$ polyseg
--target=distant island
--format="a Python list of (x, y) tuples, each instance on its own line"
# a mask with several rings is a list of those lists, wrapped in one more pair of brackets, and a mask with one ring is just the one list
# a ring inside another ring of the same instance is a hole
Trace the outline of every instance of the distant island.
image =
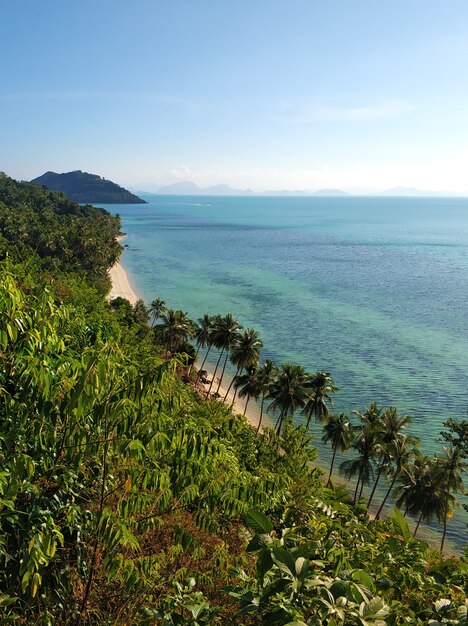
[(146, 203), (146, 201), (113, 182), (98, 175), (77, 170), (65, 173), (57, 173), (50, 171), (32, 180), (31, 183), (46, 187), (51, 190), (64, 193), (72, 200), (81, 204), (94, 204), (98, 203), (109, 204), (141, 204)]
[(313, 196), (330, 197), (364, 196), (383, 197), (467, 197), (468, 192), (451, 192), (422, 190), (412, 187), (405, 187), (401, 186), (383, 190), (371, 188), (325, 188), (316, 190), (306, 189), (299, 190), (283, 189), (267, 189), (263, 190), (241, 189), (234, 188), (227, 184), (220, 184), (202, 187), (191, 181), (185, 180), (159, 187), (155, 193), (159, 195), (182, 195), (191, 196), (195, 195), (208, 196), (262, 196), (309, 197)]
[(254, 191), (250, 189), (236, 189), (226, 184), (218, 184), (203, 188), (191, 181), (182, 181), (163, 186), (157, 191), (158, 194), (165, 195), (198, 195), (229, 196), (235, 195), (246, 196), (258, 195), (269, 196), (308, 196), (312, 195), (327, 196), (347, 196), (347, 193), (338, 189), (322, 189), (314, 192), (305, 190), (276, 190)]

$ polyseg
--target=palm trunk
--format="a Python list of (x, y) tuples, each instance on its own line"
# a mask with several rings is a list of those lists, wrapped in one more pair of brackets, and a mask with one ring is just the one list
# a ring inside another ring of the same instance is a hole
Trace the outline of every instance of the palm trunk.
[(212, 346), (210, 345), (208, 348), (207, 352), (199, 369), (197, 373), (197, 376), (196, 381), (197, 383), (200, 376), (201, 371), (202, 371)]
[(361, 484), (359, 496), (359, 500), (361, 500), (362, 495), (364, 486), (364, 482), (362, 479)]
[(195, 364), (199, 353), (200, 347), (201, 346), (198, 346), (196, 352), (194, 359), (192, 363), (189, 368), (188, 373), (190, 375), (194, 365)]
[(279, 436), (281, 431), (282, 424), (284, 417), (282, 411), (279, 416), (275, 425), (275, 427), (276, 435)]
[(219, 382), (218, 387), (216, 393), (219, 394), (219, 390), (221, 386), (225, 371), (226, 365), (227, 365), (227, 361), (229, 357), (229, 352), (227, 352), (223, 366), (222, 373)]
[(224, 348), (223, 348), (220, 353), (212, 378), (210, 386), (206, 394), (206, 397), (208, 397), (211, 391), (218, 367), (224, 351)]
[(358, 479), (356, 485), (353, 502), (354, 502), (355, 505), (357, 501), (357, 495), (362, 473), (362, 468), (361, 468), (358, 475)]
[(264, 404), (265, 394), (262, 394), (261, 409), (259, 420), (256, 432), (259, 433), (262, 421), (263, 411)]
[(331, 463), (330, 470), (328, 478), (326, 485), (327, 488), (330, 484), (332, 472), (334, 464), (336, 454), (337, 450), (337, 445), (335, 445), (333, 449), (333, 454)]
[(421, 513), (414, 531), (413, 533), (413, 537), (416, 537), (417, 532), (423, 516), (423, 515), (422, 511)]
[(448, 507), (448, 505), (446, 505), (444, 513), (443, 527), (443, 531), (440, 549), (441, 554), (442, 554), (446, 536), (447, 528)]
[(379, 481), (384, 467), (385, 461), (386, 460), (383, 460), (379, 468), (376, 480), (367, 504), (367, 505), (368, 510), (372, 501)]
[(381, 504), (375, 519), (379, 519), (387, 499), (391, 492), (395, 483), (398, 474), (397, 470), (394, 475), (393, 479), (389, 488), (382, 503)]
[(244, 410), (244, 414), (245, 416), (247, 411), (247, 407), (248, 405), (250, 400), (250, 396), (247, 396), (247, 399)]
[(242, 369), (238, 367), (235, 375), (231, 381), (227, 390), (224, 398), (224, 402), (225, 402), (229, 393), (234, 382), (241, 370)]

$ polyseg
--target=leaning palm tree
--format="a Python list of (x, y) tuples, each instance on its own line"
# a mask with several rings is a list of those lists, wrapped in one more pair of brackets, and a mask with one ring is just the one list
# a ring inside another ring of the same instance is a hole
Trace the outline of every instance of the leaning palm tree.
[[(376, 419), (373, 427), (377, 437), (378, 443), (378, 454), (380, 461), (375, 482), (368, 501), (367, 506), (369, 508), (371, 504), (383, 471), (388, 465), (390, 461), (390, 457), (388, 448), (397, 438), (400, 434), (400, 431), (408, 426), (412, 421), (411, 416), (398, 416), (396, 407), (390, 407), (380, 414)], [(416, 444), (416, 438), (412, 441)]]
[(275, 427), (278, 436), (281, 432), (282, 426), (285, 418), (289, 416), (293, 416), (296, 410), (304, 408), (308, 398), (308, 387), (307, 389), (308, 376), (303, 367), (295, 364), (285, 363), (281, 367), (276, 378), (271, 385), (268, 396), (272, 401), (267, 409), (272, 411), (279, 410), (279, 415)]
[(415, 538), (422, 520), (430, 521), (432, 517), (436, 516), (438, 520), (443, 521), (446, 503), (454, 499), (445, 490), (441, 484), (437, 458), (422, 455), (417, 457), (412, 465), (405, 467), (398, 480), (399, 484), (397, 492), (396, 504), (399, 508), (404, 507), (405, 514), (410, 513), (418, 518), (413, 534)]
[(257, 434), (260, 430), (263, 416), (265, 399), (269, 395), (271, 387), (278, 374), (278, 370), (276, 365), (273, 361), (266, 359), (261, 366), (258, 367), (256, 374), (256, 379), (258, 390), (258, 397), (261, 396), (261, 404), (259, 420), (257, 428)]
[(166, 346), (166, 354), (177, 352), (181, 345), (187, 342), (194, 334), (194, 327), (193, 323), (185, 312), (178, 310), (167, 309), (161, 316), (162, 324), (156, 327), (158, 336), (162, 339)]
[[(230, 313), (224, 316), (225, 317), (218, 316), (213, 331), (213, 345), (220, 350), (220, 352), (210, 386), (206, 395), (207, 398), (211, 391), (221, 359), (225, 352), (227, 353), (223, 368), (223, 375), (230, 349), (240, 330), (240, 326)], [(221, 376), (220, 383), (221, 385), (222, 378)]]
[(383, 411), (383, 409), (378, 406), (376, 402), (372, 402), (368, 407), (365, 407), (364, 412), (360, 412), (356, 410), (352, 412), (357, 415), (363, 425), (367, 425), (373, 428), (379, 421)]
[(220, 344), (225, 350), (225, 357), (223, 366), (216, 393), (218, 394), (223, 380), (228, 360), (233, 349), (238, 343), (240, 339), (240, 332), (242, 327), (238, 324), (236, 320), (228, 319), (226, 315), (226, 324), (221, 323), (220, 334), (219, 332), (218, 339)]
[[(198, 322), (195, 326), (195, 335), (197, 348), (195, 356), (193, 361), (189, 369), (189, 374), (191, 373), (193, 366), (196, 362), (199, 352), (201, 348), (206, 348), (209, 344), (211, 327), (212, 319), (209, 315), (205, 314), (203, 318), (199, 318)], [(204, 364), (207, 355), (206, 354), (203, 364)]]
[(202, 363), (197, 373), (197, 382), (205, 365), (207, 359), (211, 350), (215, 344), (216, 334), (216, 330), (218, 326), (220, 318), (220, 315), (209, 316), (205, 315), (199, 322), (199, 326), (207, 324), (208, 328), (208, 335), (206, 344), (207, 350)]
[(350, 447), (352, 439), (353, 428), (347, 416), (343, 413), (336, 415), (329, 415), (323, 429), (322, 443), (326, 444), (331, 440), (333, 452), (329, 474), (326, 486), (328, 487), (330, 483), (337, 450), (339, 449), (343, 452)]
[(393, 489), (398, 478), (402, 475), (403, 469), (409, 465), (413, 457), (419, 453), (416, 447), (415, 438), (400, 434), (388, 445), (387, 451), (391, 462), (388, 474), (392, 479), (389, 487), (376, 515), (376, 519), (379, 519), (387, 500)]
[[(243, 369), (254, 368), (258, 363), (260, 356), (260, 351), (263, 345), (258, 332), (252, 328), (247, 328), (235, 340), (231, 350), (230, 360), (237, 367), (237, 371), (228, 388), (225, 395), (224, 399), (225, 401), (236, 378)], [(236, 394), (234, 394), (233, 404), (234, 403)], [(238, 388), (236, 385), (236, 392)]]
[(152, 321), (152, 325), (154, 326), (157, 320), (161, 318), (163, 314), (167, 311), (166, 303), (167, 302), (160, 298), (156, 298), (151, 302), (150, 307), (148, 311), (151, 317)]
[(307, 385), (309, 393), (309, 398), (302, 412), (307, 417), (306, 426), (308, 429), (312, 415), (314, 416), (316, 422), (322, 422), (330, 413), (328, 403), (333, 405), (333, 401), (330, 394), (335, 392), (337, 389), (330, 374), (326, 372), (318, 372), (308, 376)]
[(259, 373), (256, 367), (248, 367), (243, 374), (237, 375), (235, 379), (233, 379), (236, 390), (239, 390), (239, 398), (246, 398), (246, 402), (244, 410), (244, 415), (246, 415), (248, 404), (251, 398), (258, 398), (260, 393), (257, 374)]
[(368, 426), (364, 426), (359, 432), (354, 441), (351, 447), (355, 449), (359, 454), (356, 458), (344, 461), (340, 466), (340, 471), (349, 479), (357, 474), (357, 481), (353, 499), (355, 504), (361, 498), (364, 485), (369, 484), (374, 475), (374, 459), (376, 455), (378, 444), (374, 430)]
[(438, 475), (438, 479), (443, 489), (445, 496), (443, 510), (443, 531), (440, 549), (442, 553), (446, 536), (448, 519), (452, 512), (451, 504), (458, 505), (458, 500), (451, 494), (456, 493), (465, 493), (466, 490), (464, 486), (462, 477), (464, 472), (468, 469), (468, 463), (461, 448), (456, 446), (444, 447), (444, 456), (437, 458), (437, 462), (436, 471)]

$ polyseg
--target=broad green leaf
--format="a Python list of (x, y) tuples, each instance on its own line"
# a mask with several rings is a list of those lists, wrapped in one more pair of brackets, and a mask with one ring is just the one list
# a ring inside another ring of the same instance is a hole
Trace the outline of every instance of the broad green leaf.
[(395, 507), (391, 518), (395, 532), (402, 535), (406, 542), (411, 539), (411, 533), (408, 526), (407, 522), (405, 518), (399, 509)]
[(255, 531), (264, 534), (268, 534), (274, 529), (269, 519), (262, 513), (260, 511), (250, 510), (246, 515), (246, 524)]

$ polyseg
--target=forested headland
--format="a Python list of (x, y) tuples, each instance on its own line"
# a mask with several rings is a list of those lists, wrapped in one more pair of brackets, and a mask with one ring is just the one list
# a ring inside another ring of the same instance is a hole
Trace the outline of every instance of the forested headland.
[(130, 204), (145, 204), (146, 201), (113, 182), (98, 175), (77, 170), (64, 173), (47, 172), (31, 181), (37, 185), (44, 186), (51, 190), (64, 193), (71, 199), (81, 204), (89, 203)]
[[(253, 329), (241, 329), (232, 313), (191, 322), (185, 313), (168, 309), (162, 299), (154, 299), (149, 311), (141, 301), (134, 306), (122, 299), (107, 303), (108, 270), (119, 258), (120, 219), (92, 206), (82, 207), (58, 193), (0, 176), (0, 594), (1, 624), (93, 624), (294, 626), (467, 624), (468, 554), (448, 558), (412, 534), (405, 513), (415, 520), (436, 517), (444, 527), (455, 510), (467, 459), (467, 421), (447, 421), (439, 457), (425, 457), (404, 430), (406, 418), (392, 408), (366, 407), (355, 419), (333, 415), (330, 399), (335, 391), (330, 373), (309, 374), (293, 364), (276, 365), (260, 360), (261, 340)], [(193, 363), (197, 348), (218, 347), (221, 373), (229, 357), (238, 370), (233, 384), (243, 398), (256, 397), (266, 409), (275, 410), (276, 428), (255, 428), (203, 386)], [(350, 457), (342, 472), (356, 478), (353, 488), (333, 484), (328, 470), (314, 467), (315, 452), (306, 425), (295, 426), (291, 416), (298, 411), (323, 423), (324, 437), (334, 448), (350, 449)], [(375, 484), (385, 480), (401, 507), (384, 519), (370, 520), (361, 487)]]

